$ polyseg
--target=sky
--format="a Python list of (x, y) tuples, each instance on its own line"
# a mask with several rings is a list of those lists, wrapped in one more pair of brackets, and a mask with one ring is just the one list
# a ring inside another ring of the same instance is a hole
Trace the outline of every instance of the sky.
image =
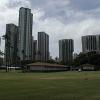
[[(31, 9), (33, 14), (33, 33), (34, 39), (37, 39), (37, 32), (42, 31), (46, 32), (50, 37), (50, 53), (53, 58), (57, 56), (59, 56), (59, 48), (58, 41), (62, 39), (73, 39), (74, 41), (74, 52), (77, 53), (81, 52), (82, 51), (81, 36), (87, 35), (91, 35), (100, 34), (100, 0), (0, 0), (0, 36), (4, 35), (5, 33), (6, 28), (6, 24), (11, 23), (18, 25), (19, 9), (21, 7), (27, 7)], [(0, 49), (4, 50), (4, 40), (2, 40), (2, 44), (0, 47)]]

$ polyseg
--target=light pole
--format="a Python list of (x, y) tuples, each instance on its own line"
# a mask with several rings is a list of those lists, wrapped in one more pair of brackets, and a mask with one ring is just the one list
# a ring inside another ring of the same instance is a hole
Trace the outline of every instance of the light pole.
[(0, 57), (4, 55), (3, 51), (1, 49), (1, 44), (2, 36), (0, 36)]
[[(0, 57), (1, 59), (4, 55), (3, 50), (2, 52), (1, 48), (2, 36), (0, 36)], [(2, 64), (4, 62), (4, 58), (3, 60)]]

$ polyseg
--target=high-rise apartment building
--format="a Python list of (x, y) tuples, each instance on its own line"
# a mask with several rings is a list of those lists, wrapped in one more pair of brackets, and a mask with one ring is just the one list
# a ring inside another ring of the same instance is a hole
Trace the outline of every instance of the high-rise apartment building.
[(37, 59), (37, 40), (33, 40), (33, 60), (36, 61)]
[(18, 26), (17, 26), (13, 24), (7, 24), (6, 27), (5, 41), (5, 60), (6, 64), (10, 65), (15, 64), (17, 63), (18, 59), (18, 37), (19, 33), (18, 30)]
[(18, 51), (19, 49), (19, 56), (21, 61), (26, 60), (32, 60), (32, 32), (33, 18), (33, 14), (31, 13), (31, 9), (27, 8), (25, 8), (21, 7), (19, 11), (19, 46)]
[(49, 60), (49, 35), (44, 32), (38, 32), (38, 60), (41, 61), (45, 62)]
[(59, 40), (59, 58), (60, 62), (61, 62), (65, 64), (70, 64), (72, 62), (73, 58), (74, 45), (74, 41), (71, 39), (62, 39), (64, 40)]
[(83, 36), (82, 39), (82, 51), (85, 53), (93, 51), (100, 52), (100, 35), (86, 35), (88, 36)]

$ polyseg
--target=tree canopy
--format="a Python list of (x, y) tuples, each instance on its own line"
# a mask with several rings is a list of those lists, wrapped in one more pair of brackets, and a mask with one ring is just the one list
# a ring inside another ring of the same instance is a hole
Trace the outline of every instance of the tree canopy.
[(100, 54), (94, 51), (92, 52), (84, 53), (80, 53), (77, 58), (73, 61), (73, 65), (75, 66), (79, 66), (85, 64), (89, 64), (97, 66), (100, 66)]

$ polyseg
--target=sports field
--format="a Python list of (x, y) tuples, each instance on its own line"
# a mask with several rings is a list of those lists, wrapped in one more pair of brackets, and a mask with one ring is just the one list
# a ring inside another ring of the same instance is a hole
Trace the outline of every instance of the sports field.
[(99, 71), (97, 72), (66, 72), (48, 73), (28, 73), (12, 72), (8, 73), (2, 72), (0, 72), (0, 100), (100, 100), (100, 73)]

